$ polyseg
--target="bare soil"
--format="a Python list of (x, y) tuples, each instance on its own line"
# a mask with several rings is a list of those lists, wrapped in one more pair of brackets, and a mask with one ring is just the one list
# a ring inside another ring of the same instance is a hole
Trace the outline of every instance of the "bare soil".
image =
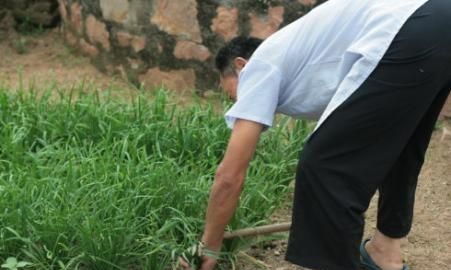
[(55, 84), (62, 88), (79, 85), (83, 82), (86, 84), (93, 84), (100, 88), (116, 87), (127, 88), (128, 84), (116, 77), (107, 76), (98, 71), (95, 67), (91, 65), (89, 59), (75, 53), (74, 50), (66, 46), (63, 41), (58, 29), (37, 35), (30, 35), (22, 36), (14, 32), (6, 33), (2, 41), (0, 38), (0, 52), (1, 56), (0, 67), (0, 82), (5, 83), (13, 89), (18, 89), (21, 85), (25, 88), (32, 86), (37, 89), (50, 87), (49, 85)]
[[(66, 45), (59, 29), (55, 28), (49, 31), (28, 35), (20, 35), (13, 31), (6, 33), (0, 33), (0, 88), (16, 91), (32, 89), (39, 94), (48, 90), (54, 93), (61, 91), (70, 91), (74, 89), (78, 91), (92, 91), (107, 92), (112, 96), (128, 99), (133, 98), (138, 94), (151, 96), (153, 91), (149, 89), (139, 88), (127, 82), (119, 75), (109, 75), (101, 72), (92, 65), (89, 58), (84, 56), (78, 51)], [(194, 99), (199, 100), (197, 94), (187, 91), (178, 91), (174, 96), (178, 104), (188, 104)], [(217, 99), (218, 93), (211, 91), (203, 92), (205, 99), (199, 99), (202, 102), (222, 103)]]
[[(14, 33), (9, 34), (0, 40), (0, 85), (5, 89), (13, 89), (27, 88), (32, 85), (34, 89), (48, 89), (52, 84), (59, 89), (68, 89), (86, 84), (92, 88), (101, 90), (106, 89), (114, 90), (120, 95), (134, 95), (136, 89), (119, 78), (103, 74), (91, 65), (88, 58), (79, 55), (65, 45), (57, 29), (37, 36), (20, 36)], [(451, 119), (444, 119), (439, 122), (437, 129), (434, 133), (427, 155), (426, 161), (421, 174), (418, 186), (414, 225), (411, 233), (403, 242), (406, 260), (412, 270), (451, 270), (451, 131)], [(240, 255), (236, 269), (246, 270), (261, 269), (289, 270), (300, 269), (284, 261), (287, 235), (282, 233), (281, 239), (256, 246), (244, 251), (245, 255)], [(272, 218), (273, 222), (291, 221), (291, 193), (285, 204)], [(376, 199), (375, 197), (367, 214), (367, 223), (365, 235), (369, 237), (375, 228)]]

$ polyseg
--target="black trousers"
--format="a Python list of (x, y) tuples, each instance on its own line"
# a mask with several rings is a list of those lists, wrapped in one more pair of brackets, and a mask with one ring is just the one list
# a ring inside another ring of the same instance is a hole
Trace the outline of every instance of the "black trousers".
[(297, 171), (292, 223), (286, 257), (288, 261), (308, 268), (326, 270), (353, 270), (359, 268), (359, 245), (362, 239), (364, 224), (364, 213), (377, 189), (380, 193), (377, 228), (384, 234), (393, 238), (405, 237), (411, 229), (417, 180), (436, 120), (449, 94), (451, 86), (451, 13), (451, 1), (431, 0), (411, 16), (396, 37), (376, 69), (350, 98), (337, 108), (309, 140), (301, 154)]

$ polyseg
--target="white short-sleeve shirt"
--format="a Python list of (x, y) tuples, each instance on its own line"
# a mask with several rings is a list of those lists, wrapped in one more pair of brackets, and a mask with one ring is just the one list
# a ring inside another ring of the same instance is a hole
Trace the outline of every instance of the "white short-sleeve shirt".
[(360, 87), (377, 65), (403, 25), (412, 14), (429, 0), (329, 0), (302, 17), (273, 34), (260, 45), (239, 75), (237, 101), (225, 115), (228, 126), (232, 128), (236, 119), (244, 119), (260, 123), (268, 127), (272, 126), (274, 115), (280, 113), (298, 118), (318, 120), (317, 129), (328, 116), (354, 92)]

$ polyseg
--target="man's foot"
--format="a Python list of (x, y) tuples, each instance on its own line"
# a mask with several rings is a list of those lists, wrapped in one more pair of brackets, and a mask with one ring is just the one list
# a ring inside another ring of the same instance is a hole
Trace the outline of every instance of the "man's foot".
[(391, 245), (392, 244), (385, 245), (381, 245), (377, 241), (369, 240), (364, 245), (364, 247), (369, 256), (378, 267), (382, 270), (401, 270), (405, 269), (403, 264), (401, 252), (400, 248), (397, 244)]

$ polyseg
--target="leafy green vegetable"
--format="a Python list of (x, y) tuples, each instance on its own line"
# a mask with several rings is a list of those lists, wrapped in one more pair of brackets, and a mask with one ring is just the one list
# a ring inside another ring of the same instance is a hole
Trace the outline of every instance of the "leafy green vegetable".
[[(169, 269), (173, 266), (172, 251), (186, 249), (196, 242), (202, 230), (206, 205), (215, 170), (223, 155), (230, 131), (226, 127), (221, 113), (216, 113), (211, 106), (198, 104), (182, 107), (170, 103), (168, 92), (160, 91), (152, 100), (138, 96), (131, 103), (98, 94), (63, 94), (56, 100), (52, 94), (42, 95), (19, 93), (13, 94), (3, 90), (0, 94), (0, 212), (0, 258), (14, 257), (26, 260), (26, 264), (8, 259), (2, 267), (12, 269), (24, 267), (31, 263), (34, 269), (145, 269), (159, 270)], [(241, 202), (229, 229), (261, 225), (285, 199), (289, 183), (293, 179), (298, 153), (309, 130), (304, 122), (295, 122), (284, 118), (279, 120), (278, 127), (266, 132), (248, 174), (246, 186), (241, 198)], [(244, 244), (237, 239), (226, 243), (223, 251), (232, 254)]]

